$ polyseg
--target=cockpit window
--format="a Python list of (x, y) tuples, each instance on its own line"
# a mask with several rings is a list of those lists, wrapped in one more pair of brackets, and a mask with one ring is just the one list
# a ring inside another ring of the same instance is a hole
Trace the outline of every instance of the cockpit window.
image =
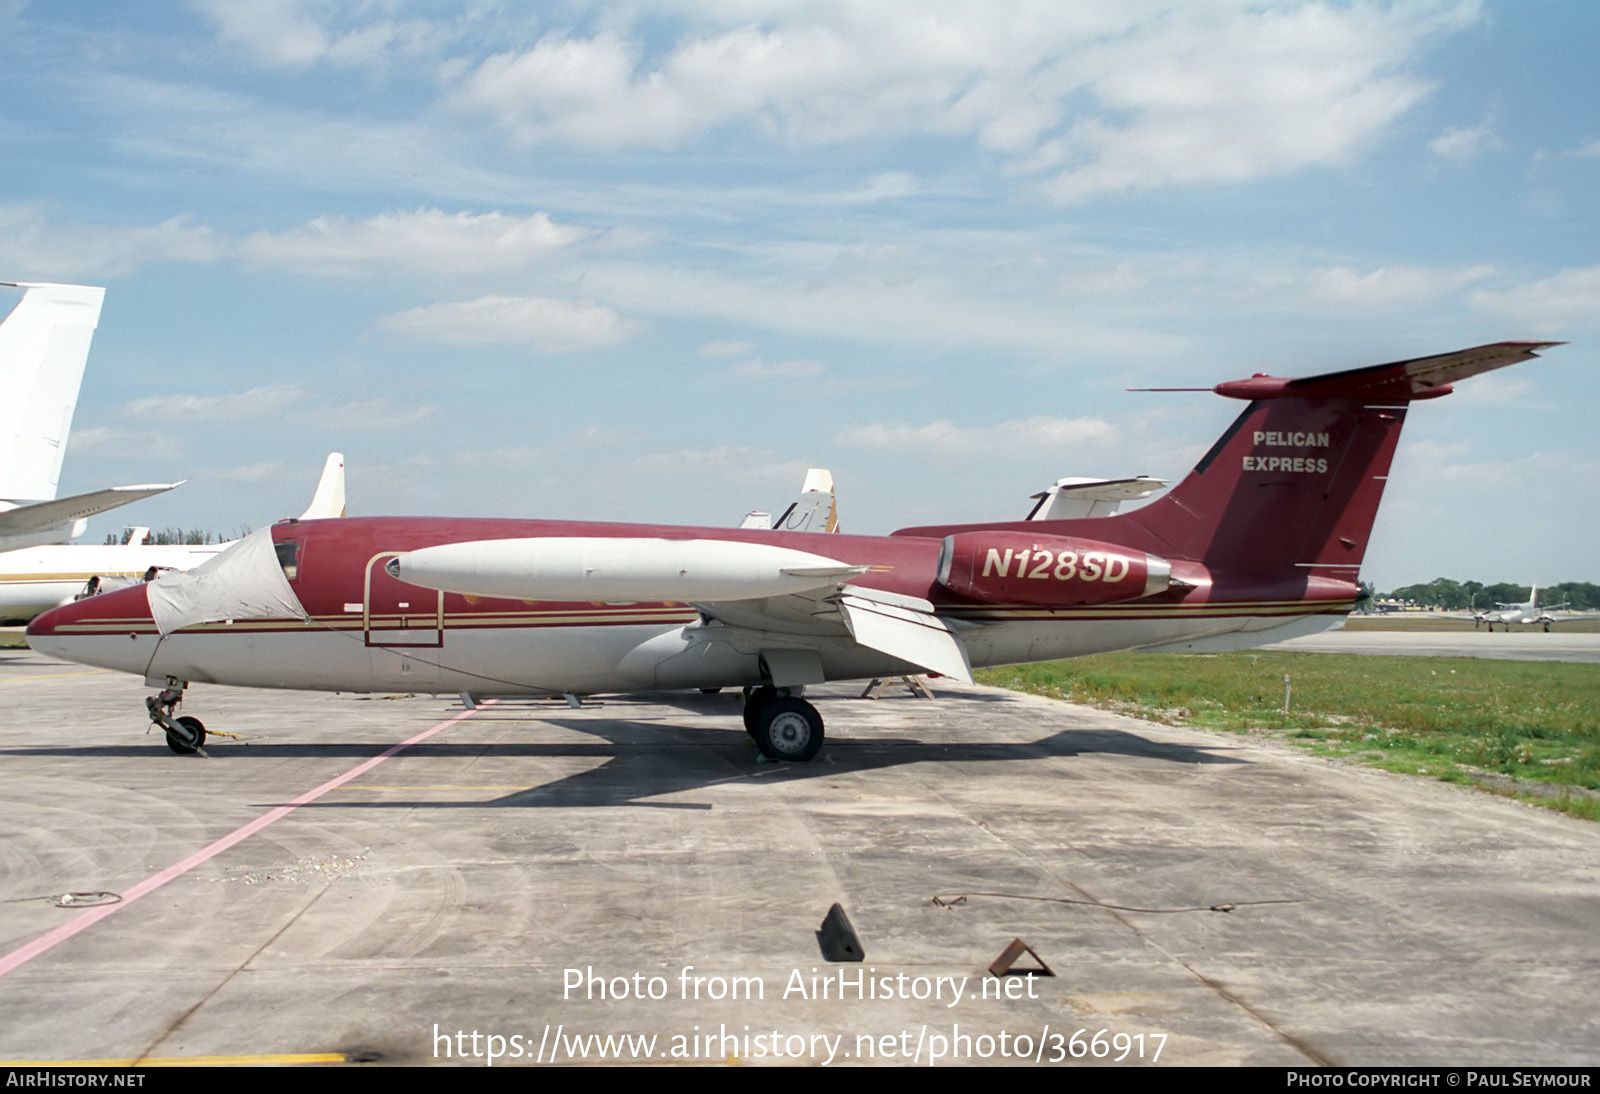
[(291, 581), (297, 579), (298, 569), (298, 541), (282, 541), (275, 544), (275, 551), (278, 562), (286, 578)]

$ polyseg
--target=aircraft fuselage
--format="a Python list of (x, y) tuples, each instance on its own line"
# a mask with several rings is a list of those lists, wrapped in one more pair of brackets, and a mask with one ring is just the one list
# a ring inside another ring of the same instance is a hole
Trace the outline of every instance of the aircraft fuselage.
[[(73, 660), (165, 680), (304, 689), (517, 695), (759, 685), (769, 676), (762, 659), (785, 649), (815, 649), (827, 680), (922, 672), (923, 668), (858, 644), (842, 625), (831, 635), (811, 628), (802, 641), (765, 618), (748, 626), (711, 617), (682, 602), (621, 603), (519, 600), (442, 592), (405, 583), (386, 572), (385, 562), (422, 548), (479, 541), (585, 537), (650, 540), (674, 539), (779, 545), (869, 567), (851, 585), (929, 601), (949, 621), (977, 667), (1239, 635), (1241, 647), (1275, 639), (1263, 631), (1310, 633), (1339, 623), (1360, 591), (1348, 581), (1310, 576), (1272, 579), (1212, 572), (1197, 563), (1173, 563), (1174, 587), (1154, 597), (1058, 607), (976, 600), (951, 593), (938, 581), (942, 539), (534, 521), (422, 518), (350, 518), (282, 523), (271, 529), (276, 545), (294, 544), (290, 585), (306, 618), (221, 620), (159, 633), (142, 586), (92, 597), (37, 621), (28, 636), (36, 650), (65, 653)], [(816, 610), (813, 601), (791, 596), (797, 623)]]

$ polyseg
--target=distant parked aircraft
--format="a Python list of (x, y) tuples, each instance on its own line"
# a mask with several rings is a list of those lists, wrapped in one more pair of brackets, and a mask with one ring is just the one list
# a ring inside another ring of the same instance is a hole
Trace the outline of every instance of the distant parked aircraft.
[[(231, 541), (201, 545), (157, 545), (143, 542), (148, 529), (140, 528), (126, 545), (61, 544), (43, 545), (0, 553), (0, 622), (9, 625), (23, 623), (52, 608), (73, 602), (92, 582), (94, 593), (141, 582), (152, 571), (187, 571), (212, 558), (231, 545)], [(339, 517), (345, 513), (344, 457), (334, 452), (328, 458), (311, 505), (299, 519), (305, 520)]]
[(0, 324), (0, 552), (42, 544), (65, 543), (83, 532), (88, 517), (174, 488), (178, 483), (115, 487), (59, 500), (56, 495), (67, 439), (94, 331), (97, 326), (105, 290), (99, 287), (40, 283), (0, 282), (3, 286), (23, 289), (23, 297)]
[(1166, 485), (1167, 481), (1140, 475), (1129, 478), (1112, 480), (1077, 477), (1068, 477), (1057, 480), (1048, 490), (1032, 496), (1036, 503), (1026, 519), (1036, 521), (1098, 517), (1114, 515), (1125, 501), (1143, 499)]
[(1541, 605), (1537, 585), (1531, 588), (1530, 601), (1520, 604), (1499, 603), (1495, 611), (1480, 612), (1474, 615), (1475, 630), (1482, 624), (1487, 624), (1492, 633), (1495, 623), (1504, 624), (1508, 632), (1512, 624), (1532, 625), (1541, 623), (1546, 633), (1557, 619), (1548, 614), (1549, 610), (1565, 607), (1565, 603), (1554, 605)]

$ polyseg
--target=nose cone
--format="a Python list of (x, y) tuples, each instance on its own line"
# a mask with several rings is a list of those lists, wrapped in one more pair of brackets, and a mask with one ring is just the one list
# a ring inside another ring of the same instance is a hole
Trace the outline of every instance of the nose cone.
[(147, 601), (146, 586), (140, 585), (90, 597), (53, 609), (34, 619), (26, 629), (27, 642), (34, 650), (56, 658), (121, 671), (143, 674), (159, 638)]

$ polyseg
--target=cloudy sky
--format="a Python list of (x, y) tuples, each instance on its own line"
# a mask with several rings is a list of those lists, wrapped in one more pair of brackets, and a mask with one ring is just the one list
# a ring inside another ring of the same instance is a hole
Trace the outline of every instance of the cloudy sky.
[(107, 285), (61, 489), (188, 477), (181, 490), (95, 521), (90, 541), (131, 522), (233, 531), (300, 511), (328, 450), (347, 453), (351, 513), (533, 516), (725, 524), (792, 498), (808, 465), (835, 471), (846, 530), (873, 534), (927, 521), (1019, 518), (1033, 493), (1064, 474), (1181, 476), (1240, 408), (1209, 394), (1128, 394), (1127, 386), (1205, 386), (1263, 371), (1289, 375), (1389, 361), (1503, 339), (1570, 339), (1543, 359), (1476, 380), (1412, 413), (1364, 575), (1384, 588), (1441, 575), (1490, 581), (1600, 580), (1600, 429), (1600, 6), (1586, 0), (876, 2), (849, 0), (511, 3), (281, 0), (0, 4), (0, 278)]

